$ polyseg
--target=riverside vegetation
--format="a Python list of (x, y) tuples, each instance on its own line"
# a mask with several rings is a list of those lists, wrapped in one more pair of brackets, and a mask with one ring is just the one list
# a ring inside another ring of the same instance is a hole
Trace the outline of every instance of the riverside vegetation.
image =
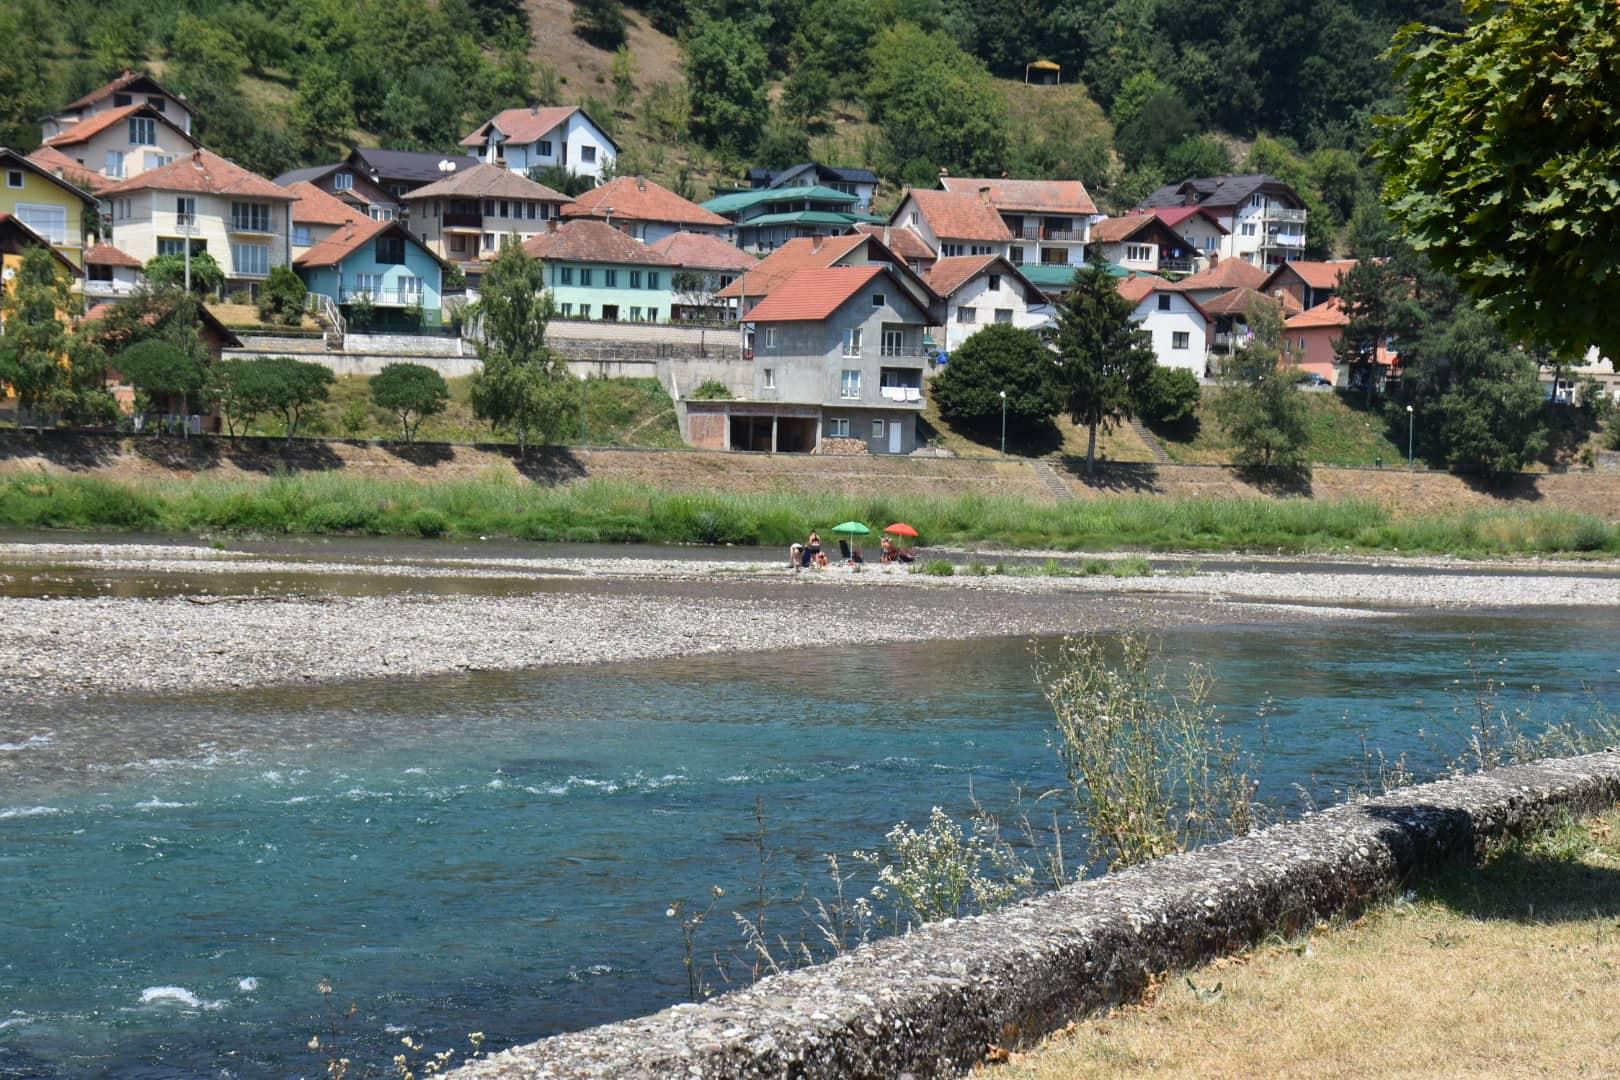
[(678, 493), (644, 485), (590, 479), (567, 487), (539, 487), (513, 476), (424, 484), (312, 473), (253, 480), (196, 479), (185, 483), (119, 483), (86, 476), (0, 475), (0, 526), (189, 533), (217, 531), (280, 534), (344, 534), (468, 537), (497, 536), (568, 542), (653, 542), (785, 546), (829, 520), (908, 520), (933, 544), (991, 544), (1015, 548), (1313, 552), (1398, 552), (1484, 556), (1576, 554), (1595, 555), (1620, 553), (1620, 530), (1594, 516), (1564, 511), (1523, 509), (1399, 515), (1370, 502), (1117, 496), (1052, 504), (983, 495), (870, 497), (801, 493)]

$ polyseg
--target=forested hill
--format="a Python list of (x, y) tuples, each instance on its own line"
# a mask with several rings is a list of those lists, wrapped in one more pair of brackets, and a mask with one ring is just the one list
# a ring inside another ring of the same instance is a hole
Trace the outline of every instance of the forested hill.
[[(146, 67), (191, 98), (208, 145), (267, 175), (332, 157), (354, 141), (448, 151), (460, 135), (499, 108), (538, 101), (585, 104), (626, 147), (623, 169), (647, 172), (699, 194), (746, 163), (782, 162), (808, 155), (874, 167), (892, 184), (929, 183), (942, 167), (958, 172), (1077, 176), (1121, 204), (1169, 178), (1248, 165), (1288, 171), (1339, 224), (1349, 217), (1367, 181), (1360, 162), (1373, 115), (1390, 91), (1384, 52), (1395, 27), (1411, 20), (1460, 26), (1457, 0), (813, 0), (639, 0), (627, 12), (617, 0), (101, 0), (10, 0), (0, 8), (0, 142), (23, 150), (36, 145), (38, 117), (128, 67)], [(1035, 58), (1056, 61), (1072, 88), (1031, 108), (1013, 84)]]

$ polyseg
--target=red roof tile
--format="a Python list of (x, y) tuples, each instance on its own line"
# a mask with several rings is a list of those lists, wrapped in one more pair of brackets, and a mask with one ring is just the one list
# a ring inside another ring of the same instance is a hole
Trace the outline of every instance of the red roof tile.
[(1092, 242), (1105, 244), (1122, 242), (1151, 225), (1155, 221), (1152, 214), (1130, 214), (1121, 217), (1109, 218), (1094, 223), (1091, 227), (1090, 237)]
[(1240, 258), (1221, 259), (1215, 266), (1174, 283), (1172, 287), (1181, 291), (1244, 288), (1257, 291), (1269, 277), (1265, 271)]
[(1090, 215), (1098, 211), (1081, 181), (968, 178), (946, 176), (939, 181), (946, 192), (979, 196), (986, 188), (990, 203), (999, 211), (1026, 212), (1051, 214)]
[(534, 107), (505, 109), (481, 126), (473, 133), (460, 141), (460, 145), (477, 147), (483, 145), (492, 126), (500, 131), (507, 141), (523, 144), (531, 143), (542, 138), (579, 110), (578, 106), (564, 107)]
[(918, 211), (936, 237), (942, 240), (962, 240), (1010, 243), (1013, 236), (995, 208), (978, 196), (942, 191), (911, 190), (902, 195), (901, 207), (908, 197), (915, 201)]
[(1134, 304), (1138, 304), (1148, 296), (1171, 285), (1168, 280), (1151, 274), (1130, 275), (1119, 283), (1117, 292)]
[(286, 189), (296, 197), (292, 209), (292, 221), (301, 224), (337, 226), (369, 220), (368, 216), (347, 203), (335, 197), (308, 181), (296, 181)]
[(582, 219), (564, 223), (554, 230), (531, 237), (523, 243), (523, 251), (543, 260), (612, 263), (632, 263), (665, 266), (674, 264), (641, 242), (602, 221), (591, 219)]
[(1201, 216), (1223, 234), (1231, 232), (1204, 208), (1196, 206), (1184, 206), (1180, 207), (1163, 207), (1155, 208), (1150, 212), (1169, 227), (1174, 228), (1194, 216)]
[(943, 258), (935, 262), (925, 276), (926, 283), (943, 298), (948, 296), (994, 262), (1000, 261), (1001, 257), (996, 255), (981, 255)]
[(1209, 315), (1245, 315), (1254, 304), (1268, 305), (1274, 308), (1280, 308), (1280, 303), (1276, 298), (1270, 297), (1251, 288), (1241, 286), (1232, 288), (1205, 302), (1202, 307)]
[(125, 70), (118, 77), (68, 104), (60, 112), (69, 112), (91, 105), (127, 88), (133, 84), (144, 80), (148, 81), (162, 93), (178, 101), (184, 100), (179, 96), (170, 92), (147, 73)]
[(146, 103), (142, 102), (97, 113), (68, 126), (62, 131), (44, 140), (43, 146), (58, 147), (73, 145), (87, 141), (96, 135), (136, 115), (147, 116), (169, 127), (194, 147), (201, 146), (198, 141), (172, 122), (163, 113)]
[(564, 204), (569, 201), (569, 197), (546, 186), (505, 168), (480, 162), (475, 166), (455, 171), (445, 178), (407, 193), (403, 198), (408, 202), (429, 198), (450, 197), (476, 197), (513, 198)]
[(716, 293), (719, 298), (765, 297), (800, 269), (831, 266), (867, 241), (867, 235), (856, 233), (837, 237), (819, 238), (794, 238), (772, 252), (745, 275)]
[(143, 190), (175, 191), (292, 201), (295, 197), (288, 190), (206, 149), (198, 149), (161, 168), (150, 170), (105, 189), (102, 195), (114, 195)]
[(886, 273), (885, 265), (873, 263), (856, 266), (811, 267), (797, 270), (746, 315), (745, 319), (755, 322), (820, 321), (827, 319), (873, 279)]
[(112, 179), (102, 176), (54, 147), (42, 146), (27, 155), (28, 160), (62, 179), (94, 194), (98, 194), (116, 182)]
[(1348, 325), (1350, 319), (1339, 298), (1335, 297), (1301, 313), (1288, 318), (1285, 322), (1285, 328), (1290, 330), (1320, 327), (1340, 327)]
[(932, 260), (937, 254), (916, 231), (908, 227), (894, 227), (889, 225), (863, 224), (854, 226), (861, 233), (876, 238), (898, 257), (908, 262)]
[(1289, 260), (1278, 270), (1291, 269), (1312, 289), (1337, 289), (1339, 277), (1357, 265), (1357, 260), (1351, 259), (1321, 261)]
[(131, 268), (139, 269), (142, 265), (138, 260), (109, 243), (97, 243), (85, 253), (84, 262), (89, 265)]
[(644, 177), (626, 177), (617, 178), (582, 194), (561, 210), (562, 216), (569, 218), (580, 217), (605, 218), (616, 220), (666, 222), (720, 228), (730, 228), (730, 222)]
[(676, 232), (651, 246), (651, 250), (663, 256), (672, 264), (695, 269), (748, 272), (760, 265), (760, 260), (717, 236), (685, 232)]
[(294, 266), (336, 266), (367, 242), (395, 225), (394, 221), (380, 221), (362, 217), (357, 221), (347, 223), (294, 259)]

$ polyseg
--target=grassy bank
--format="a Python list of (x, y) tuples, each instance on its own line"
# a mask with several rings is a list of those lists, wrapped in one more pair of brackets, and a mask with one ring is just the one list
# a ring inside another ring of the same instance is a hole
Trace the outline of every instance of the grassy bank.
[(1346, 927), (1322, 928), (1304, 940), (1274, 943), (1165, 981), (1148, 1002), (1075, 1025), (1004, 1068), (984, 1068), (974, 1075), (1017, 1080), (1124, 1076), (1613, 1075), (1620, 1070), (1620, 1045), (1612, 1038), (1612, 1017), (1620, 1001), (1615, 982), (1617, 897), (1614, 878), (1620, 865), (1620, 812), (1587, 823), (1573, 823), (1499, 853), (1482, 868), (1451, 871)]
[(565, 487), (544, 487), (516, 478), (496, 477), (428, 484), (310, 473), (261, 480), (198, 480), (124, 484), (77, 476), (12, 475), (0, 478), (0, 522), (2, 526), (155, 531), (510, 537), (583, 542), (677, 542), (784, 545), (844, 520), (860, 519), (876, 529), (901, 519), (918, 528), (925, 544), (964, 544), (1082, 551), (1122, 548), (1150, 550), (1327, 552), (1338, 551), (1512, 555), (1620, 552), (1620, 530), (1592, 516), (1553, 510), (1481, 510), (1426, 516), (1395, 516), (1373, 503), (1246, 499), (1183, 499), (1119, 496), (1052, 504), (993, 496), (861, 498), (824, 494), (681, 493), (617, 482), (586, 481)]

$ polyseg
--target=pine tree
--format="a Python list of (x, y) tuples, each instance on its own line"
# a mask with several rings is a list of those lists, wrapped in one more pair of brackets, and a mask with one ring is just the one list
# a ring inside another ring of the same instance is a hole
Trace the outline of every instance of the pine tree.
[(1060, 303), (1057, 341), (1060, 357), (1058, 379), (1065, 404), (1073, 422), (1089, 429), (1086, 476), (1094, 475), (1098, 429), (1109, 430), (1115, 422), (1131, 417), (1138, 390), (1150, 375), (1156, 363), (1149, 335), (1131, 318), (1135, 306), (1119, 293), (1117, 282), (1102, 263), (1095, 262), (1077, 271), (1073, 286)]

